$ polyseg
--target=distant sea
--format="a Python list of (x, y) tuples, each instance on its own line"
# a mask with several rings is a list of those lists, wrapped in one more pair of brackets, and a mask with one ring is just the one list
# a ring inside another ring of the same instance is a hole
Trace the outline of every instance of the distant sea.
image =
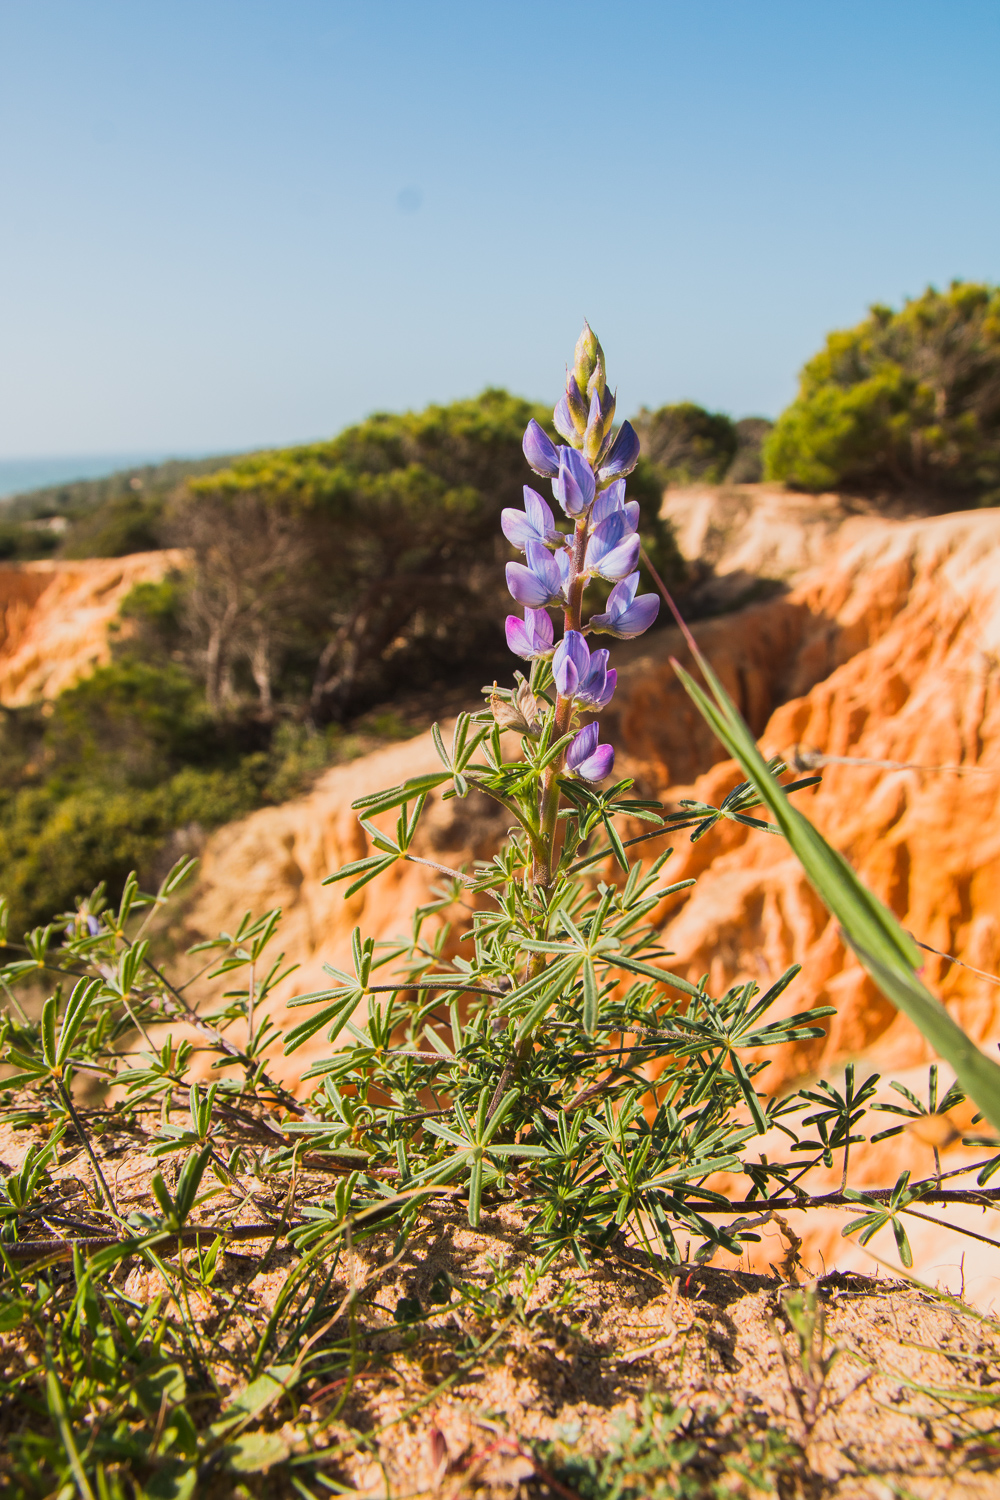
[(40, 458), (0, 458), (0, 500), (28, 491), (52, 485), (76, 480), (99, 478), (117, 471), (161, 462), (170, 455), (161, 452), (151, 453), (120, 453)]

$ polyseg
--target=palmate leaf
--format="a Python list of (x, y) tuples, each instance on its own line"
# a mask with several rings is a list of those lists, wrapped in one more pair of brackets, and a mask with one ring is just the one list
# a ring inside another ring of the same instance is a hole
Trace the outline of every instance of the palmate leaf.
[(918, 948), (893, 915), (862, 882), (846, 860), (788, 800), (785, 792), (771, 774), (750, 730), (700, 651), (697, 658), (710, 688), (710, 697), (677, 662), (673, 664), (684, 686), (721, 743), (739, 763), (799, 859), (812, 886), (840, 924), (844, 938), (884, 994), (915, 1024), (934, 1049), (951, 1064), (961, 1085), (994, 1127), (1000, 1130), (1000, 1065), (985, 1056), (919, 979), (916, 972), (921, 962)]

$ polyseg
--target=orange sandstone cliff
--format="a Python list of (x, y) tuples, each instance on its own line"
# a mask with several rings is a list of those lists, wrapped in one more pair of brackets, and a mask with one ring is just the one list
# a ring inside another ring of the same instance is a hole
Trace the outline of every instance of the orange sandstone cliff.
[(78, 561), (46, 560), (17, 564), (0, 564), (0, 703), (11, 708), (56, 695), (110, 657), (109, 630), (127, 593), (139, 582), (155, 581), (184, 560), (182, 552), (158, 551), (111, 559), (91, 559)]

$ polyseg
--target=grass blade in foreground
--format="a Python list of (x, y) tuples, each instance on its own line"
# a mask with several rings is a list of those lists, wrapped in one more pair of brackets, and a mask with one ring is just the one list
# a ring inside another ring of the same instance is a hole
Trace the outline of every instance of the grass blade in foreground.
[(821, 899), (840, 924), (846, 941), (883, 993), (912, 1021), (937, 1052), (954, 1068), (959, 1084), (996, 1129), (1000, 1130), (1000, 1064), (985, 1056), (918, 978), (919, 950), (889, 910), (868, 890), (843, 856), (829, 844), (803, 814), (793, 807), (769, 771), (749, 728), (695, 643), (687, 636), (711, 692), (711, 698), (676, 661), (672, 662), (687, 692), (730, 755), (736, 759), (779, 825)]

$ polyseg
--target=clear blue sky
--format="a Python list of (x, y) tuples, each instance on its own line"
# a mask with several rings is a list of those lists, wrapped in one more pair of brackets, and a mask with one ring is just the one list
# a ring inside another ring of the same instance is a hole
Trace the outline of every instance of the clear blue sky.
[(776, 414), (794, 393), (796, 371), (830, 328), (858, 321), (871, 301), (897, 302), (934, 281), (1000, 278), (1000, 4), (988, 0), (637, 0), (633, 3), (488, 0), (0, 0), (0, 455), (214, 451), (323, 436), (366, 414), (474, 393), (489, 383), (553, 400), (583, 315), (606, 345), (622, 412), (687, 397), (731, 412)]

